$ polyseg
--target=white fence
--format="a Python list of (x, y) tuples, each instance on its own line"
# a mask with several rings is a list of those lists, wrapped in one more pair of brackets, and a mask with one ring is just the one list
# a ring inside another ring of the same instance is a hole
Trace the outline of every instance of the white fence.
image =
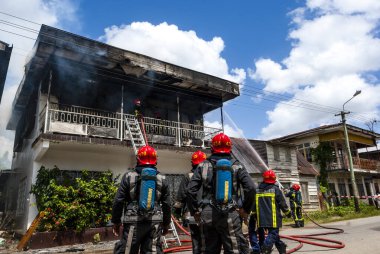
[[(39, 120), (41, 132), (62, 133), (78, 135), (119, 139), (122, 140), (129, 139), (126, 126), (125, 118), (132, 118), (135, 116), (128, 114), (122, 114), (115, 112), (111, 112), (75, 106), (58, 104), (49, 104), (48, 115), (45, 115), (46, 107), (41, 111)], [(221, 129), (192, 124), (153, 118), (144, 117), (144, 125), (146, 134), (150, 139), (157, 142), (166, 140), (162, 143), (172, 143), (176, 145), (197, 145), (197, 141), (201, 141), (202, 145), (205, 140), (208, 140), (215, 134), (221, 131)]]

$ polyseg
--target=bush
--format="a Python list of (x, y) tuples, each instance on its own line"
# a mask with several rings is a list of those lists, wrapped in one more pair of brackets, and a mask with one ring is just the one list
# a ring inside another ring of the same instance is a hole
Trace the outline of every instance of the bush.
[(36, 198), (37, 207), (39, 211), (45, 211), (45, 216), (41, 221), (39, 227), (39, 231), (59, 231), (72, 229), (77, 231), (81, 231), (87, 228), (105, 226), (110, 219), (113, 200), (117, 189), (116, 181), (118, 177), (114, 178), (112, 172), (108, 171), (104, 172), (100, 172), (91, 177), (87, 171), (81, 171), (81, 177), (77, 178), (71, 178), (65, 171), (61, 171), (56, 167), (52, 169), (47, 169), (42, 166), (38, 172), (36, 183), (32, 186), (31, 193), (35, 194)]
[(355, 210), (354, 203), (352, 199), (348, 199), (343, 203), (347, 205), (333, 207), (326, 211), (321, 211), (309, 212), (308, 215), (310, 218), (319, 222), (325, 222), (342, 220), (358, 218), (365, 217), (380, 215), (380, 210), (376, 209), (376, 207), (368, 205), (364, 202), (359, 202), (360, 213), (356, 213)]

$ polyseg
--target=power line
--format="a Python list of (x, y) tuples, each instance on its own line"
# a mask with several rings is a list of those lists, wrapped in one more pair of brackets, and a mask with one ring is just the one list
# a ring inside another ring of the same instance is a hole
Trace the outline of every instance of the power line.
[(34, 33), (38, 33), (38, 30), (27, 27), (20, 25), (4, 20), (0, 19), (0, 23), (16, 28), (30, 32)]
[(23, 35), (9, 31), (2, 29), (0, 29), (0, 31), (6, 32), (11, 34), (19, 36), (33, 40), (37, 40), (34, 38), (33, 38)]
[[(88, 70), (81, 70), (87, 73), (111, 79), (128, 82), (128, 83), (132, 84), (145, 86), (152, 87), (152, 86), (142, 82), (138, 79), (133, 77), (129, 77), (137, 81), (133, 81), (129, 79), (125, 79), (125, 78), (126, 77), (119, 73), (112, 71), (108, 70), (104, 70), (96, 67), (91, 67), (96, 70), (101, 70), (109, 74), (102, 74), (96, 71), (92, 72)], [(237, 102), (235, 101), (230, 104), (231, 105), (247, 109), (253, 109), (255, 108), (269, 110), (274, 109), (271, 107), (267, 107), (250, 103), (244, 102)], [(155, 90), (156, 89), (164, 91), (172, 91), (172, 87), (168, 86), (170, 85), (160, 84), (167, 87), (168, 88), (159, 87), (155, 86)], [(63, 66), (76, 69), (75, 68), (74, 66), (73, 66), (62, 64), (51, 62), (50, 63), (50, 64), (62, 67)], [(326, 113), (334, 113), (336, 112), (330, 111), (322, 111), (317, 109), (307, 108), (305, 109), (311, 110), (318, 111)], [(355, 119), (355, 118), (351, 116), (350, 118), (354, 119), (357, 121), (366, 122), (364, 121), (359, 119)], [(301, 108), (304, 108), (299, 106), (290, 104), (289, 106)], [(87, 65), (80, 63), (76, 64), (81, 65), (86, 67)], [(187, 95), (187, 93), (179, 92), (177, 93)]]
[(21, 20), (25, 21), (38, 25), (42, 25), (42, 24), (26, 19), (20, 17), (7, 13), (0, 11), (1, 14), (15, 18)]
[[(246, 88), (241, 89), (243, 96), (252, 96), (257, 93), (262, 95), (267, 96), (267, 93), (270, 93), (272, 97), (267, 98), (263, 97), (262, 99), (264, 100), (283, 104), (288, 106), (302, 108), (310, 110), (323, 112), (326, 113), (335, 113), (340, 109), (333, 107), (324, 105), (317, 103), (304, 100), (298, 99), (292, 97), (277, 93), (265, 91), (261, 89), (246, 85), (247, 86), (255, 90), (246, 89)], [(59, 40), (75, 45), (91, 49), (95, 49), (94, 47), (90, 47), (86, 45), (65, 40), (61, 38), (40, 32), (37, 30), (27, 27), (10, 22), (2, 20), (0, 20), (0, 23), (33, 33), (40, 34), (44, 36)], [(2, 31), (12, 34), (24, 37), (29, 39), (36, 40), (36, 38), (32, 38), (25, 35), (20, 34), (2, 29), (0, 29)], [(29, 22), (40, 25), (40, 24), (9, 14), (0, 11), (0, 13), (23, 20)], [(355, 119), (362, 120), (366, 118), (357, 113)], [(107, 70), (105, 71), (109, 72), (113, 74), (117, 74), (118, 73)], [(292, 100), (284, 103), (283, 99)], [(57, 46), (51, 43), (43, 42), (50, 45)], [(87, 54), (89, 52), (81, 52)], [(153, 66), (159, 66), (154, 64), (153, 64)], [(108, 54), (111, 56), (113, 54)]]

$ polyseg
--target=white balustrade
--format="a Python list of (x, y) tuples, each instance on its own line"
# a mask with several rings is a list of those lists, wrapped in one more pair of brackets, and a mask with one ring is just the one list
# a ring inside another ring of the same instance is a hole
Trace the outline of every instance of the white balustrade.
[[(129, 136), (119, 129), (125, 127), (125, 123), (120, 113), (115, 112), (111, 112), (69, 105), (54, 104), (49, 104), (48, 117), (47, 132), (54, 133), (62, 133), (89, 136), (95, 136), (119, 139), (129, 139)], [(146, 134), (171, 137), (177, 137), (179, 132), (184, 143), (188, 140), (202, 140), (200, 141), (210, 140), (213, 135), (221, 131), (221, 129), (185, 123), (179, 123), (175, 121), (144, 117), (144, 125)], [(43, 127), (45, 120), (46, 106), (41, 112), (39, 116), (39, 124)], [(135, 117), (129, 114), (123, 114), (128, 120)]]

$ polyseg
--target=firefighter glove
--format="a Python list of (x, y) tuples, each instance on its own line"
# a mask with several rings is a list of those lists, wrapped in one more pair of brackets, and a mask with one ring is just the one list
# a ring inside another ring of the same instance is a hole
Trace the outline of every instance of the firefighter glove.
[(248, 223), (248, 214), (246, 212), (243, 208), (241, 208), (237, 210), (245, 225), (249, 224)]
[(117, 236), (119, 236), (120, 228), (121, 224), (120, 223), (117, 223), (113, 224), (113, 230), (112, 230), (114, 235)]
[(168, 235), (169, 229), (169, 225), (165, 226), (163, 226), (162, 230), (162, 234), (164, 237), (167, 233)]
[(194, 218), (197, 224), (200, 224), (201, 222), (201, 213), (202, 212), (198, 211), (194, 213)]

